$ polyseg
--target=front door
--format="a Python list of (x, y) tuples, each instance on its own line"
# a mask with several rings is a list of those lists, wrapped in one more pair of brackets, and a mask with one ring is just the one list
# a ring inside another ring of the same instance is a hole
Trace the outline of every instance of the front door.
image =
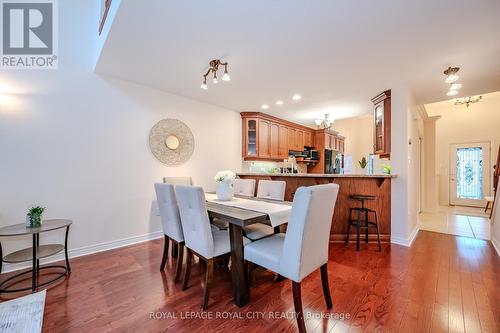
[(459, 144), (451, 144), (450, 149), (450, 204), (457, 205), (481, 207), (485, 206), (484, 196), (489, 195), (490, 189), (490, 142), (485, 142), (481, 143)]

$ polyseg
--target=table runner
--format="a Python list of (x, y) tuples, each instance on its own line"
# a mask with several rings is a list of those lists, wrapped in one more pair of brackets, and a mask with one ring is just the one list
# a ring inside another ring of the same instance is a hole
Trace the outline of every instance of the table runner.
[(272, 226), (274, 227), (288, 222), (291, 214), (292, 206), (282, 203), (273, 203), (265, 201), (261, 201), (249, 199), (239, 198), (241, 197), (235, 197), (230, 201), (224, 201), (218, 200), (216, 194), (210, 193), (205, 193), (206, 201), (224, 205), (245, 209), (258, 212), (263, 213), (268, 215)]

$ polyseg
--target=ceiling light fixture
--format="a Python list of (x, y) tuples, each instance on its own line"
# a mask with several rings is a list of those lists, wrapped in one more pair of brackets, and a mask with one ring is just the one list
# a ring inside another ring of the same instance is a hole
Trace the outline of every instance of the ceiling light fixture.
[(265, 104), (261, 105), (261, 108), (264, 109), (268, 109), (269, 107), (269, 105)]
[(476, 103), (480, 101), (482, 98), (482, 96), (480, 95), (478, 96), (470, 96), (458, 99), (457, 98), (454, 102), (455, 105), (464, 105), (468, 108), (470, 104)]
[(456, 82), (459, 78), (459, 77), (456, 73), (461, 69), (458, 67), (450, 67), (443, 72), (446, 76), (445, 82), (450, 84)]
[(277, 105), (282, 105), (285, 103), (283, 101), (279, 100), (274, 103)]
[(207, 71), (203, 76), (204, 79), (202, 84), (201, 84), (200, 88), (206, 90), (208, 89), (207, 82), (207, 76), (211, 73), (213, 73), (213, 77), (212, 81), (215, 85), (216, 84), (218, 83), (217, 72), (219, 70), (219, 66), (224, 66), (224, 73), (222, 77), (223, 82), (224, 81), (230, 81), (230, 76), (229, 76), (227, 68), (228, 64), (227, 62), (223, 62), (219, 59), (214, 59), (209, 62), (209, 68)]
[(458, 90), (449, 90), (446, 95), (450, 97), (452, 96), (456, 96), (458, 94)]
[(301, 98), (301, 95), (297, 94), (294, 94), (292, 97), (293, 100), (296, 101), (301, 100), (302, 96)]
[(450, 90), (458, 90), (462, 88), (462, 84), (458, 83), (453, 83), (452, 85), (451, 83)]
[(316, 118), (315, 123), (318, 128), (329, 129), (333, 125), (334, 121), (332, 118), (331, 120), (328, 113), (324, 114), (324, 119), (317, 119)]

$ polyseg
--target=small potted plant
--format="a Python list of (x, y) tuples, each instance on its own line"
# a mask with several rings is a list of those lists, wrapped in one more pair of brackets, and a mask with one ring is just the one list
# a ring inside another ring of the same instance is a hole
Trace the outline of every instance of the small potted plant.
[(361, 157), (363, 158), (359, 161), (358, 162), (363, 172), (366, 173), (366, 170), (365, 169), (368, 163), (367, 162), (366, 158), (365, 157)]
[(26, 219), (26, 223), (27, 227), (34, 228), (40, 227), (42, 223), (42, 215), (45, 210), (45, 207), (37, 206), (35, 207), (31, 207), (28, 212)]
[(236, 174), (233, 172), (228, 170), (224, 170), (217, 173), (214, 178), (217, 184), (217, 189), (216, 193), (219, 200), (224, 201), (228, 201), (232, 200), (234, 194), (233, 183), (236, 178)]
[(382, 165), (383, 173), (388, 174), (390, 175), (391, 173), (391, 165), (387, 164), (383, 164), (385, 165)]

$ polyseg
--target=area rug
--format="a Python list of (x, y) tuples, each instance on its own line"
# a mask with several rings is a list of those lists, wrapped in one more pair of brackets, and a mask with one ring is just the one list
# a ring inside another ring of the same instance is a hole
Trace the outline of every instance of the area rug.
[(43, 291), (0, 303), (0, 333), (32, 333), (41, 332), (42, 328), (46, 291), (45, 289)]

